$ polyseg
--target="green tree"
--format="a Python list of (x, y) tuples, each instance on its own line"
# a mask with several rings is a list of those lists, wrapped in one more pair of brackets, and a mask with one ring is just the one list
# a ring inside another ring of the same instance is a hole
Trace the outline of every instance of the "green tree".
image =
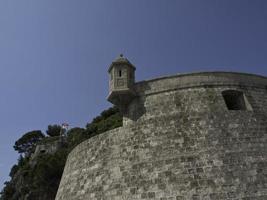
[(19, 167), (16, 163), (15, 166), (14, 164), (10, 171), (9, 175), (12, 179), (16, 173), (19, 169)]
[[(64, 168), (66, 159), (69, 152), (67, 149), (63, 148), (54, 153), (55, 154), (44, 154), (37, 157), (36, 164), (31, 170), (28, 176), (29, 178), (30, 176), (30, 188), (31, 192), (37, 196), (40, 196), (41, 193), (48, 194), (49, 198), (47, 196), (47, 199), (55, 199), (55, 197), (61, 178)], [(37, 198), (32, 198), (35, 199)]]
[(69, 147), (69, 151), (70, 150), (80, 143), (88, 138), (88, 134), (86, 134), (85, 129), (77, 127), (70, 129), (67, 134), (67, 142)]
[(47, 135), (52, 136), (50, 137), (59, 136), (61, 132), (61, 127), (62, 126), (58, 125), (54, 124), (56, 125), (49, 125), (46, 131)]
[[(72, 149), (80, 143), (89, 138), (107, 131), (118, 127), (122, 125), (122, 117), (116, 107), (114, 107), (104, 111), (98, 116), (92, 120), (92, 122), (87, 124), (86, 129), (77, 127), (69, 130), (64, 138), (66, 141), (66, 145), (61, 146), (54, 154), (39, 154), (34, 160), (28, 156), (23, 156), (22, 154), (28, 155), (33, 152), (37, 144), (53, 145), (53, 142), (60, 138), (54, 137), (45, 137), (41, 131), (31, 131), (22, 136), (14, 145), (14, 149), (20, 153), (20, 156), (16, 165), (13, 166), (10, 172), (11, 182), (6, 182), (5, 186), (0, 194), (1, 194), (0, 200), (39, 199), (54, 200), (64, 167), (67, 156)], [(49, 125), (47, 131), (46, 131), (49, 136), (54, 136), (59, 135), (61, 127), (57, 125)]]
[(117, 107), (112, 107), (102, 112), (101, 115), (94, 118), (92, 122), (87, 124), (86, 127), (86, 131), (90, 138), (91, 136), (97, 135), (109, 130), (122, 126), (122, 117)]
[(0, 193), (1, 197), (0, 196), (0, 200), (9, 200), (13, 199), (13, 194), (15, 193), (15, 189), (13, 184), (10, 182), (5, 182), (4, 185), (5, 183), (5, 187), (3, 189)]
[(45, 137), (43, 133), (39, 130), (33, 130), (35, 131), (31, 131), (25, 134), (19, 139), (16, 141), (14, 146), (15, 151), (17, 151), (21, 154), (28, 156), (33, 152), (37, 143), (38, 142), (42, 140)]

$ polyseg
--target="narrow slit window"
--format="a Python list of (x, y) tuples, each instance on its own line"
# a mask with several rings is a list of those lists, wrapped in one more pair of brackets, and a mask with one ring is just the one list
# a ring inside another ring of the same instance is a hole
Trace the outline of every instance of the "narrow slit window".
[(119, 77), (123, 76), (122, 75), (122, 70), (119, 70)]
[(223, 91), (222, 94), (223, 97), (226, 105), (229, 111), (230, 110), (252, 110), (251, 106), (245, 96), (243, 92), (234, 90), (225, 90), (227, 91)]

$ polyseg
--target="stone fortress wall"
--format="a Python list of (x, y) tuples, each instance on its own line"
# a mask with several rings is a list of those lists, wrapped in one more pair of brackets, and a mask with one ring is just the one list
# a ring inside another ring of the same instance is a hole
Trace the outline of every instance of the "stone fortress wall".
[(267, 78), (255, 75), (238, 73), (218, 72), (204, 72), (166, 77), (135, 83), (134, 88), (137, 94), (124, 112), (124, 126), (94, 137), (80, 144), (69, 154), (57, 195), (56, 200), (138, 200), (142, 199), (171, 200), (267, 200)]

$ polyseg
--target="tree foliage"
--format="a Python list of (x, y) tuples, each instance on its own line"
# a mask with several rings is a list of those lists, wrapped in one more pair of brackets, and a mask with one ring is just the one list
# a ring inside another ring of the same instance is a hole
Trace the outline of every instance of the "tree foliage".
[(16, 141), (14, 146), (13, 146), (15, 150), (22, 154), (23, 152), (26, 155), (31, 155), (29, 154), (33, 153), (35, 147), (37, 143), (43, 139), (45, 137), (43, 133), (39, 130), (33, 130), (35, 131), (31, 131), (25, 134), (19, 139)]
[(95, 118), (94, 118), (92, 122), (87, 124), (86, 127), (86, 131), (89, 136), (89, 137), (100, 134), (106, 131), (122, 126), (122, 117), (120, 113), (119, 112), (118, 108), (114, 107), (112, 107), (107, 110), (103, 111), (100, 116), (98, 116)]
[(52, 125), (48, 125), (48, 127), (46, 131), (46, 134), (52, 137), (57, 136), (59, 136), (61, 132), (61, 126), (56, 124)]
[(14, 199), (13, 196), (13, 195), (15, 192), (15, 188), (13, 184), (9, 181), (10, 182), (5, 182), (4, 184), (5, 186), (0, 194), (1, 194), (0, 200), (9, 200)]
[(88, 138), (88, 134), (86, 133), (85, 129), (77, 127), (75, 128), (73, 128), (68, 131), (67, 138), (67, 142), (70, 150), (72, 149), (80, 143)]
[[(0, 194), (1, 194), (0, 200), (16, 200), (20, 199), (37, 200), (35, 199), (44, 200), (54, 200), (63, 171), (66, 159), (69, 152), (77, 145), (87, 139), (96, 135), (115, 128), (122, 125), (122, 118), (117, 108), (111, 108), (104, 111), (97, 117), (92, 120), (92, 122), (87, 124), (85, 129), (77, 127), (70, 129), (65, 136), (66, 145), (64, 145), (53, 154), (41, 154), (34, 160), (28, 156), (20, 156), (17, 164), (13, 166), (10, 172), (11, 181), (5, 183), (5, 186)], [(20, 153), (28, 154), (32, 153), (37, 143), (38, 144), (42, 144), (46, 143), (46, 145), (52, 144), (56, 140), (60, 139), (60, 137), (45, 137), (41, 131), (32, 131), (27, 133), (15, 142), (14, 149)], [(59, 132), (59, 125), (49, 125), (47, 131), (46, 131), (49, 136), (56, 136)]]

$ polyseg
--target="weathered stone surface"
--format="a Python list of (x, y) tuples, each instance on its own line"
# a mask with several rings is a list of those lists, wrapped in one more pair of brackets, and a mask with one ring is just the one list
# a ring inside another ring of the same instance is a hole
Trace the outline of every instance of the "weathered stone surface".
[[(267, 200), (267, 82), (267, 78), (248, 74), (213, 72), (215, 73), (200, 73), (184, 75), (180, 75), (135, 83), (135, 90), (138, 95), (130, 104), (124, 116), (124, 126), (94, 137), (78, 145), (69, 155), (57, 195), (56, 200), (83, 200), (87, 199), (94, 200), (147, 200), (151, 199), (160, 200), (235, 200), (239, 199), (246, 200)], [(228, 110), (221, 93), (229, 89), (243, 92), (251, 106), (253, 110)]]

